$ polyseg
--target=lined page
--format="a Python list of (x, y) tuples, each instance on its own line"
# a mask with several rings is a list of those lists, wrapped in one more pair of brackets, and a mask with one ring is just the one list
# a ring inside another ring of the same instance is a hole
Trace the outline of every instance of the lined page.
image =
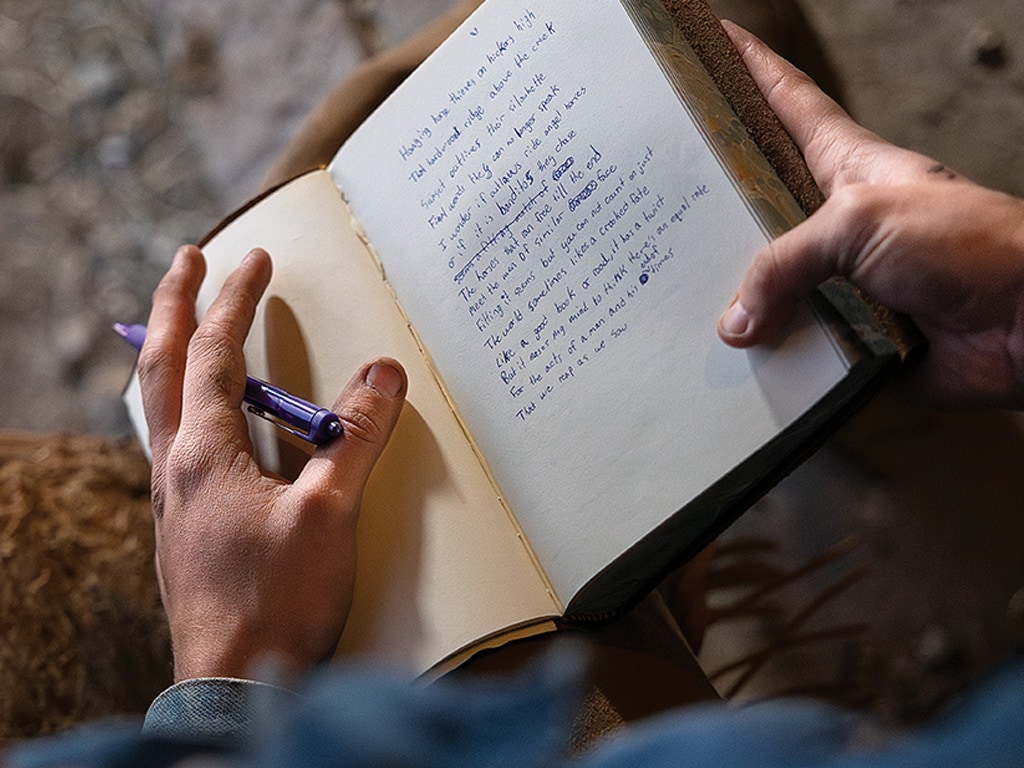
[(728, 349), (716, 337), (715, 326), (753, 252), (767, 241), (762, 228), (682, 105), (617, 0), (573, 4), (551, 0), (490, 0), (344, 145), (329, 169), (382, 257), (386, 274), (563, 602), (593, 574), (792, 421), (846, 374), (846, 366), (814, 319), (805, 315), (780, 349), (747, 352)]

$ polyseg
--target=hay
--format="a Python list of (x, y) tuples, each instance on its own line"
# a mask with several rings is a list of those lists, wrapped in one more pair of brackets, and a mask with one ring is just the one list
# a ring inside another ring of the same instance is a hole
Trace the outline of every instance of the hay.
[(154, 696), (171, 680), (170, 646), (153, 567), (153, 539), (149, 491), (149, 467), (138, 445), (100, 438), (0, 432), (0, 740), (48, 733), (85, 720), (143, 712)]

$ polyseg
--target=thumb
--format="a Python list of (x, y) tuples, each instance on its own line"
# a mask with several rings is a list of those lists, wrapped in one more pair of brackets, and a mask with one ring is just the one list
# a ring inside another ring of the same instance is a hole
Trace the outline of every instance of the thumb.
[(401, 364), (391, 358), (379, 358), (364, 365), (349, 382), (335, 403), (333, 410), (338, 415), (343, 427), (343, 433), (341, 437), (319, 448), (304, 468), (295, 484), (309, 487), (316, 486), (321, 489), (358, 498), (375, 464), (385, 447), (398, 420), (405, 398), (407, 379)]
[(819, 212), (758, 251), (751, 262), (731, 303), (719, 319), (718, 332), (721, 339), (733, 347), (748, 347), (773, 341), (784, 327), (798, 301), (809, 295), (825, 280), (842, 272), (841, 265), (844, 253), (849, 249), (849, 244), (837, 243), (832, 235), (835, 230)]

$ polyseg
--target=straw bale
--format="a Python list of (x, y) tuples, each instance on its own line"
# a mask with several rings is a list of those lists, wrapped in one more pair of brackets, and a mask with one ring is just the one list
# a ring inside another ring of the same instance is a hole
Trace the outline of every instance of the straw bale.
[(154, 696), (169, 682), (171, 673), (169, 642), (153, 566), (153, 538), (147, 461), (137, 444), (96, 437), (0, 432), (0, 687), (0, 740), (48, 733), (85, 720), (142, 712)]

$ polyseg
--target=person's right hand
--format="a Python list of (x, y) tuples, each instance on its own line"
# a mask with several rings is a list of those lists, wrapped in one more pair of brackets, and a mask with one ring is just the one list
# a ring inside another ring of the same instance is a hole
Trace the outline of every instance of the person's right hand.
[(404, 370), (396, 360), (380, 357), (363, 365), (332, 406), (345, 428), (342, 436), (318, 447), (294, 483), (263, 470), (256, 461), (242, 406), (246, 374), (243, 347), (259, 302), (271, 278), (271, 257), (259, 248), (250, 252), (226, 281), (201, 322), (195, 323), (195, 301), (206, 270), (204, 257), (194, 245), (181, 248), (155, 293), (145, 341), (139, 357), (139, 375), (152, 450), (152, 489), (158, 583), (170, 626), (176, 681), (200, 677), (246, 677), (266, 658), (274, 656), (284, 672), (299, 673), (329, 657), (336, 647), (349, 612), (355, 580), (356, 526), (364, 487), (400, 416), (408, 383)]
[(732, 303), (720, 319), (719, 334), (728, 344), (742, 348), (771, 341), (789, 316), (795, 302), (832, 275), (844, 275), (883, 304), (912, 318), (929, 342), (929, 349), (912, 377), (923, 395), (934, 405), (1024, 407), (1024, 201), (987, 189), (956, 175), (928, 157), (893, 146), (857, 124), (805, 75), (774, 54), (750, 33), (726, 22), (726, 29), (767, 100), (797, 144), (827, 199), (819, 212), (757, 253)]

